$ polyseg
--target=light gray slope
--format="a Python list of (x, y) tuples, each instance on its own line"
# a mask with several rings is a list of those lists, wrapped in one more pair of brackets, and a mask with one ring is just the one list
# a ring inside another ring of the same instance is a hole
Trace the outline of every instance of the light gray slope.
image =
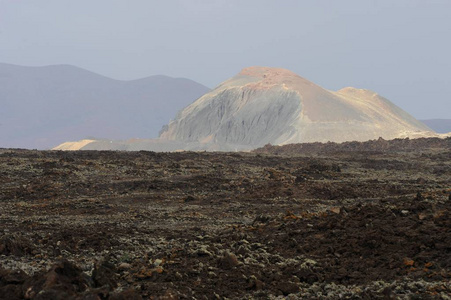
[(223, 151), (248, 150), (263, 146), (268, 143), (279, 145), (291, 143), (316, 142), (324, 142), (365, 141), (381, 137), (385, 139), (441, 136), (388, 100), (372, 91), (348, 87), (335, 92), (327, 90), (285, 69), (261, 67), (245, 68), (237, 75), (226, 81), (185, 108), (161, 131), (159, 139), (148, 140), (136, 139), (121, 141), (93, 141), (89, 140), (65, 143), (55, 148), (61, 150), (144, 150), (163, 151), (196, 150)]
[(364, 141), (381, 137), (388, 139), (403, 137), (415, 137), (433, 134), (429, 128), (386, 99), (371, 91), (352, 88), (346, 88), (336, 92), (329, 91), (285, 69), (261, 67), (245, 68), (236, 76), (225, 82), (184, 109), (161, 131), (160, 138), (173, 141), (204, 144), (206, 149), (216, 145), (226, 145), (242, 149), (260, 147), (267, 143), (278, 144), (309, 142), (325, 142)]
[(427, 120), (421, 120), (421, 121), (436, 132), (439, 133), (447, 133), (451, 132), (451, 119), (431, 119)]
[(121, 81), (108, 78), (73, 66), (65, 65), (38, 67), (26, 67), (0, 63), (0, 147), (12, 147), (46, 149), (69, 140), (78, 140), (91, 136), (99, 138), (122, 139), (135, 137), (146, 138), (156, 137), (159, 131), (178, 111), (209, 91), (207, 87), (187, 79), (156, 76), (130, 81)]

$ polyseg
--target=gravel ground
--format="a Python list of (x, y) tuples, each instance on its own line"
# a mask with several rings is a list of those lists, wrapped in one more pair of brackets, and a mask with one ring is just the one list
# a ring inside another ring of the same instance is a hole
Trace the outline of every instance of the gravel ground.
[(267, 146), (252, 153), (173, 153), (90, 151), (71, 152), (0, 149), (0, 299), (298, 299), (451, 299), (451, 139), (418, 139), (362, 143), (293, 145), (281, 147)]

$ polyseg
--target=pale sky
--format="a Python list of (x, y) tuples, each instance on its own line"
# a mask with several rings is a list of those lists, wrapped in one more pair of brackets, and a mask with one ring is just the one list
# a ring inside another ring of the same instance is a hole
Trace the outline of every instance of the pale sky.
[(327, 89), (334, 90), (349, 86), (374, 90), (418, 118), (451, 118), (451, 1), (417, 0), (356, 1), (248, 0), (9, 0), (0, 0), (0, 62), (31, 66), (58, 64), (71, 64), (115, 79), (134, 79), (158, 74), (188, 78), (213, 88), (222, 81), (236, 74), (244, 67), (256, 65), (287, 68)]

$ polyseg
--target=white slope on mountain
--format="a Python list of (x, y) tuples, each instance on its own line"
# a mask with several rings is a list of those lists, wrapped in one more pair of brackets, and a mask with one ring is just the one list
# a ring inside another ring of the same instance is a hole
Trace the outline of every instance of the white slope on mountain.
[(432, 133), (430, 129), (415, 119), (386, 99), (371, 91), (352, 88), (346, 88), (335, 92), (329, 91), (285, 69), (261, 67), (251, 67), (243, 70), (236, 76), (226, 81), (183, 110), (162, 132), (159, 138), (163, 139), (210, 144), (232, 144), (241, 147), (258, 147), (267, 143), (278, 144), (309, 142), (322, 142), (363, 141), (382, 137), (387, 139)]
[(269, 143), (277, 145), (308, 142), (324, 142), (365, 141), (381, 137), (385, 139), (447, 136), (437, 134), (385, 98), (372, 91), (348, 87), (335, 92), (327, 90), (285, 69), (262, 67), (251, 67), (242, 70), (239, 74), (226, 81), (185, 108), (161, 131), (159, 139), (150, 140), (116, 141), (97, 141), (88, 144), (81, 149), (100, 150), (151, 150), (158, 151), (197, 150), (228, 151), (253, 149)]

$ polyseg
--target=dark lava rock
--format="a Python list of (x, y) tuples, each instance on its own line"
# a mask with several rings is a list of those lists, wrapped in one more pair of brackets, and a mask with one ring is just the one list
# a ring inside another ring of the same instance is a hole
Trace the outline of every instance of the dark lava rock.
[(298, 285), (292, 282), (288, 282), (286, 281), (284, 282), (280, 282), (278, 283), (278, 287), (282, 293), (286, 296), (290, 294), (296, 293), (300, 290), (299, 289)]
[(235, 267), (239, 264), (237, 257), (236, 258), (235, 254), (228, 252), (226, 252), (223, 257), (219, 259), (219, 266), (223, 268), (224, 269), (231, 269)]
[(7, 270), (0, 268), (0, 299), (22, 299), (23, 297), (22, 284), (29, 278), (27, 274), (20, 270), (15, 271)]
[(190, 195), (188, 195), (184, 200), (185, 203), (192, 202), (196, 200), (196, 198)]
[(142, 298), (136, 291), (132, 290), (128, 290), (120, 293), (114, 294), (112, 294), (109, 298), (109, 300), (141, 300)]
[(96, 286), (98, 287), (107, 286), (113, 289), (118, 286), (117, 285), (116, 270), (115, 266), (111, 263), (107, 261), (103, 261), (101, 262), (96, 264), (94, 269), (93, 272), (92, 277)]
[(19, 299), (23, 299), (23, 293), (22, 288), (20, 285), (16, 285), (10, 284), (8, 285), (7, 285), (0, 287), (0, 299), (11, 300)]
[(33, 247), (30, 242), (21, 237), (15, 236), (5, 236), (0, 239), (0, 254), (4, 255), (8, 255), (23, 256), (23, 255), (32, 253), (33, 249)]
[(419, 192), (417, 192), (415, 199), (416, 200), (420, 201), (424, 200), (424, 199), (423, 195)]
[(26, 273), (21, 270), (17, 270), (13, 271), (11, 270), (7, 270), (0, 268), (0, 284), (1, 286), (9, 284), (20, 284), (24, 282), (29, 277)]
[[(343, 146), (324, 144), (310, 146), (326, 150), (316, 155), (256, 155), (252, 153), (173, 153), (82, 151), (71, 153), (52, 151), (0, 150), (0, 266), (20, 266), (27, 272), (34, 272), (32, 276), (19, 271), (0, 270), (0, 299), (149, 299), (269, 299), (290, 294), (301, 298), (386, 299), (390, 298), (423, 299), (444, 298), (451, 293), (451, 202), (449, 198), (450, 138), (443, 149), (416, 150), (417, 141), (399, 140), (391, 150), (380, 141), (368, 144), (354, 143)], [(61, 261), (62, 256), (72, 260), (60, 262), (43, 272), (37, 269), (46, 264)], [(77, 265), (88, 271), (94, 263), (92, 276), (85, 275)], [(106, 261), (95, 262), (102, 253), (109, 253)], [(422, 142), (427, 149), (431, 144), (430, 139)], [(411, 144), (413, 151), (405, 150), (404, 144)], [(418, 191), (425, 200), (414, 199)], [(297, 146), (291, 145), (286, 150), (296, 150)], [(295, 182), (297, 177), (305, 178), (303, 182)]]
[(68, 299), (69, 297), (85, 291), (92, 286), (92, 282), (88, 276), (82, 272), (80, 268), (65, 260), (64, 260), (57, 263), (48, 271), (43, 274), (41, 273), (36, 274), (25, 282), (24, 286), (25, 292), (25, 298), (32, 299)]

